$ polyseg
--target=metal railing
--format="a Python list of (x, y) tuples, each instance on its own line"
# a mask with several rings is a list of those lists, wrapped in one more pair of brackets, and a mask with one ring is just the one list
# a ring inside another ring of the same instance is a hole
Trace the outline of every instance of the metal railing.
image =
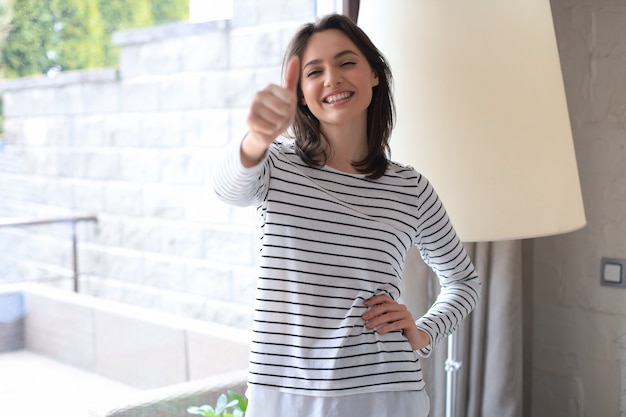
[(72, 241), (72, 256), (73, 278), (73, 287), (75, 292), (79, 292), (79, 278), (78, 261), (77, 240), (76, 223), (84, 221), (90, 221), (97, 222), (97, 215), (93, 214), (87, 214), (83, 215), (73, 215), (50, 217), (22, 217), (0, 218), (0, 227), (12, 227), (62, 223), (71, 223)]

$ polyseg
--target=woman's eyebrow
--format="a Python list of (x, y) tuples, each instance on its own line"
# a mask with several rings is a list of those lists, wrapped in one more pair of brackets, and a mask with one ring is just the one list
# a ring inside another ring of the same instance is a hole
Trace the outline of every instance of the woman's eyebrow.
[[(347, 49), (349, 50), (344, 50), (334, 55), (334, 57), (333, 57), (335, 60), (340, 58), (346, 55), (353, 55), (357, 56), (358, 55), (355, 51), (351, 50)], [(321, 63), (321, 59), (315, 59), (306, 63), (303, 67), (304, 70), (307, 66), (314, 65)]]

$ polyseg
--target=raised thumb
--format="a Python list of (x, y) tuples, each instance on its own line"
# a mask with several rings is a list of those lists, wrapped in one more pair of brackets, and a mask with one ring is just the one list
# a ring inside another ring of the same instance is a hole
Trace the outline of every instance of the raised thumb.
[(297, 91), (297, 87), (300, 76), (300, 60), (298, 56), (292, 56), (289, 60), (286, 66), (285, 77), (285, 81), (284, 88), (285, 88), (295, 93)]

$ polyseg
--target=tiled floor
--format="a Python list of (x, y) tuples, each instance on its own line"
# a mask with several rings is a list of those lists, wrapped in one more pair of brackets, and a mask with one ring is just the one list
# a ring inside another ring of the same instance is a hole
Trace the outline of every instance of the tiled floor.
[(120, 383), (61, 363), (28, 351), (19, 351), (7, 353), (0, 353), (0, 417), (31, 417), (35, 416), (58, 417), (87, 417), (89, 408), (103, 409), (108, 404), (118, 403), (139, 390)]

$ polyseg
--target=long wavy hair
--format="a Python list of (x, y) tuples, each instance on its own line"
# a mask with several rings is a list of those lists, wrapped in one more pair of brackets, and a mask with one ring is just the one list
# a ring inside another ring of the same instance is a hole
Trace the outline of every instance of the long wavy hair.
[[(389, 141), (395, 118), (395, 107), (392, 94), (392, 77), (390, 67), (386, 59), (363, 31), (347, 17), (339, 14), (331, 14), (314, 23), (304, 24), (293, 37), (287, 49), (283, 63), (283, 75), (287, 63), (292, 56), (297, 56), (301, 59), (310, 37), (316, 33), (331, 29), (335, 29), (344, 33), (356, 46), (363, 53), (372, 69), (379, 78), (379, 84), (373, 88), (372, 99), (367, 111), (367, 139), (368, 153), (363, 160), (351, 162), (357, 171), (373, 179), (380, 178), (385, 172), (388, 165)], [(298, 106), (295, 118), (289, 134), (295, 138), (297, 154), (310, 166), (319, 167), (325, 164), (329, 156), (325, 149), (331, 144), (325, 144), (320, 129), (320, 122), (302, 102), (303, 93), (299, 81), (298, 86)]]

